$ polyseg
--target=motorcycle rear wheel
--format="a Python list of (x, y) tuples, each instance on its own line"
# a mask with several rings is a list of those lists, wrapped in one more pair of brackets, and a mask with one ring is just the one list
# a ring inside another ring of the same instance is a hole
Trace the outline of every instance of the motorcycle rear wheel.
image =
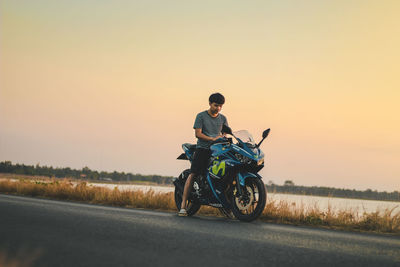
[(236, 218), (242, 221), (246, 222), (250, 222), (256, 219), (260, 216), (264, 209), (266, 204), (266, 191), (265, 186), (262, 180), (258, 178), (247, 178), (245, 184), (242, 188), (247, 197), (245, 199), (236, 192), (236, 188), (233, 186), (233, 192), (231, 197), (232, 211)]
[[(200, 209), (201, 205), (198, 203), (197, 203), (191, 199), (189, 199), (187, 203), (187, 210), (186, 208), (187, 214), (188, 216), (192, 216)], [(178, 211), (179, 211), (181, 207), (182, 199), (183, 192), (176, 187), (175, 186), (174, 197), (175, 203)], [(182, 181), (183, 185), (185, 184), (189, 170), (185, 170), (178, 178), (179, 179)]]

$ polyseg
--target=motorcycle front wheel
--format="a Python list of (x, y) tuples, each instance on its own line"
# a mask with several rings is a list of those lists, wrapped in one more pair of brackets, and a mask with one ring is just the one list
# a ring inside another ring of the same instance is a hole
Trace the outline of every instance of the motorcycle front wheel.
[(233, 192), (231, 197), (232, 211), (235, 217), (241, 221), (250, 222), (256, 219), (260, 216), (264, 209), (266, 204), (266, 191), (265, 186), (262, 180), (258, 178), (247, 178), (245, 184), (244, 188), (242, 185), (241, 190), (243, 191), (241, 195), (237, 192), (236, 185), (233, 189)]

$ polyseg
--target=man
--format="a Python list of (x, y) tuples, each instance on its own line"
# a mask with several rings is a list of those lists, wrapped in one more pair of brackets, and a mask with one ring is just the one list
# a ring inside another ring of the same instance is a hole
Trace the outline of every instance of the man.
[(194, 125), (195, 135), (198, 140), (191, 167), (191, 172), (186, 181), (180, 210), (178, 214), (180, 216), (187, 216), (186, 208), (188, 197), (192, 188), (195, 176), (202, 174), (206, 171), (209, 159), (211, 154), (210, 147), (212, 142), (223, 136), (221, 132), (224, 124), (228, 126), (227, 120), (225, 116), (219, 113), (220, 112), (225, 101), (225, 99), (223, 95), (219, 93), (214, 93), (209, 98), (209, 109), (198, 114), (197, 114)]

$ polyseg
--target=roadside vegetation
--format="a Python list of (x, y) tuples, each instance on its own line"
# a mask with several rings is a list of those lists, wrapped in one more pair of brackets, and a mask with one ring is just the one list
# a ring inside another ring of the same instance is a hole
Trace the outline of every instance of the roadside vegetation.
[[(110, 189), (102, 187), (90, 186), (85, 182), (79, 181), (77, 183), (69, 179), (27, 180), (22, 179), (14, 181), (8, 180), (0, 180), (0, 193), (21, 195), (54, 199), (76, 201), (98, 204), (132, 208), (138, 208), (159, 210), (176, 212), (173, 193), (156, 193), (151, 190), (146, 192), (138, 191), (121, 191), (116, 188)], [(350, 210), (334, 211), (334, 209), (330, 209), (323, 211), (316, 207), (307, 207), (284, 201), (269, 201), (259, 220), (276, 223), (300, 225), (308, 225), (338, 229), (361, 231), (367, 231), (385, 233), (400, 234), (400, 212), (394, 213), (393, 209), (389, 209), (370, 213), (360, 213)], [(206, 207), (202, 207), (198, 213), (202, 215), (217, 216), (222, 216), (217, 208)]]
[[(92, 170), (87, 167), (81, 169), (61, 168), (55, 168), (51, 166), (32, 165), (18, 164), (14, 164), (10, 161), (4, 161), (0, 163), (0, 174), (28, 175), (31, 176), (53, 178), (63, 178), (67, 177), (80, 180), (93, 182), (132, 183), (159, 185), (172, 185), (173, 177), (169, 176), (151, 175), (145, 175), (121, 172), (114, 171), (110, 172)], [(273, 181), (269, 181), (266, 185), (268, 192), (307, 195), (336, 197), (358, 199), (383, 200), (388, 201), (400, 201), (400, 191), (386, 192), (379, 192), (375, 190), (368, 189), (363, 191), (358, 190), (316, 186), (307, 186), (295, 185), (292, 180), (286, 180), (283, 185), (276, 185)]]

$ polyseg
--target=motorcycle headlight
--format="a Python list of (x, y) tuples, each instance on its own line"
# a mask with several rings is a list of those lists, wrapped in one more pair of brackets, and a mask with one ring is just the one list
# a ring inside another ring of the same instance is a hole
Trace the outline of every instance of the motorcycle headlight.
[(249, 158), (242, 155), (238, 153), (237, 153), (234, 155), (238, 158), (241, 163), (246, 164), (250, 164), (252, 160)]
[(249, 158), (245, 157), (243, 161), (243, 163), (248, 164), (249, 164), (253, 161)]
[(258, 166), (263, 164), (264, 162), (264, 158), (263, 158), (259, 160), (258, 159), (257, 164)]

